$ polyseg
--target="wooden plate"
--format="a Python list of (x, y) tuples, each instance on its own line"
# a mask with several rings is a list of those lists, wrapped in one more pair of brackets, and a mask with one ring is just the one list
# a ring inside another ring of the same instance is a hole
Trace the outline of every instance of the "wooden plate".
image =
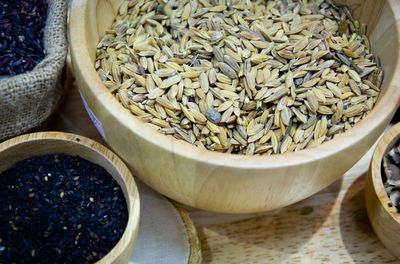
[(162, 263), (185, 264), (197, 264), (201, 263), (201, 257), (200, 242), (197, 235), (197, 232), (186, 210), (178, 203), (171, 201), (154, 191), (139, 180), (137, 180), (137, 183), (141, 199), (141, 218), (138, 237), (134, 252), (130, 259), (129, 264), (145, 264)]

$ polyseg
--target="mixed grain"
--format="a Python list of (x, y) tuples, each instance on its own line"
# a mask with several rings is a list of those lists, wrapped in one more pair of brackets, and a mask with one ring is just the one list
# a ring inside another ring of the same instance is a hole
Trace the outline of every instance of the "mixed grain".
[(379, 95), (383, 74), (379, 59), (372, 53), (365, 26), (355, 20), (346, 6), (337, 6), (330, 1), (305, 1), (283, 0), (266, 1), (220, 0), (187, 0), (157, 1), (133, 0), (123, 2), (115, 21), (98, 44), (97, 57), (95, 65), (100, 78), (126, 109), (152, 127), (163, 133), (213, 151), (251, 155), (265, 155), (295, 151), (318, 145), (351, 128), (372, 109)]

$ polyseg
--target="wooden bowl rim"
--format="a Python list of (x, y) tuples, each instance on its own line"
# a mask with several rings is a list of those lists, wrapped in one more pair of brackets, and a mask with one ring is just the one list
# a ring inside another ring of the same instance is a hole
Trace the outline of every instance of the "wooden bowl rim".
[[(400, 122), (399, 122), (388, 130), (379, 141), (379, 142), (374, 152), (372, 157), (369, 177), (371, 177), (374, 193), (378, 198), (381, 205), (388, 214), (400, 225), (400, 213), (397, 213), (397, 210), (395, 206), (389, 207), (388, 204), (393, 204), (390, 199), (386, 192), (383, 182), (381, 172), (381, 166), (383, 157), (388, 150), (388, 146), (394, 143), (395, 140), (400, 140)], [(385, 143), (388, 142), (388, 144)]]
[(35, 133), (26, 134), (12, 138), (0, 144), (0, 152), (3, 152), (18, 145), (32, 143), (30, 142), (53, 140), (69, 142), (95, 151), (97, 155), (101, 156), (112, 164), (122, 178), (127, 191), (128, 196), (124, 196), (127, 203), (129, 213), (128, 220), (124, 232), (116, 245), (101, 259), (95, 263), (113, 263), (118, 256), (125, 251), (131, 242), (138, 235), (133, 232), (138, 230), (140, 215), (140, 200), (137, 187), (133, 177), (130, 171), (120, 158), (110, 150), (101, 144), (93, 140), (86, 137), (70, 133), (60, 132), (37, 132)]
[[(171, 138), (149, 127), (126, 109), (118, 102), (105, 86), (98, 75), (90, 58), (87, 48), (87, 42), (83, 34), (87, 28), (88, 22), (85, 17), (85, 12), (89, 7), (89, 0), (73, 0), (70, 13), (69, 33), (71, 52), (75, 74), (79, 73), (84, 75), (83, 79), (92, 94), (96, 96), (96, 103), (101, 103), (106, 110), (108, 115), (120, 121), (121, 125), (128, 129), (139, 138), (173, 155), (184, 157), (200, 163), (204, 163), (225, 168), (256, 169), (262, 170), (266, 168), (273, 169), (293, 167), (307, 163), (322, 161), (328, 157), (345, 150), (357, 144), (362, 139), (384, 123), (383, 113), (389, 113), (393, 114), (400, 101), (400, 59), (399, 50), (395, 50), (396, 62), (393, 76), (389, 81), (387, 76), (384, 82), (389, 82), (386, 92), (380, 95), (379, 100), (371, 112), (351, 129), (316, 147), (306, 149), (296, 152), (263, 156), (248, 156), (240, 154), (226, 154), (199, 148), (184, 141)], [(400, 43), (400, 18), (400, 14), (394, 13), (395, 7), (400, 8), (400, 4), (394, 0), (385, 0), (389, 5), (393, 15), (397, 36), (397, 42)], [(86, 91), (80, 89), (85, 99)], [(394, 100), (397, 105), (392, 105)]]
[(185, 227), (187, 237), (187, 241), (189, 245), (189, 251), (188, 264), (201, 264), (202, 262), (201, 241), (200, 241), (196, 227), (193, 222), (187, 209), (180, 203), (171, 199), (166, 198), (173, 206), (175, 210), (179, 213), (181, 219)]

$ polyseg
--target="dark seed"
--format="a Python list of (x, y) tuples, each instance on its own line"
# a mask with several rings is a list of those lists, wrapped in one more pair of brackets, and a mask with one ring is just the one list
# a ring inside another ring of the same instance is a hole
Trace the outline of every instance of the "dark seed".
[(218, 111), (213, 108), (211, 108), (207, 110), (206, 114), (206, 118), (211, 122), (215, 124), (218, 124), (221, 120), (221, 115)]
[(385, 189), (391, 201), (388, 205), (390, 207), (395, 207), (400, 214), (400, 168), (399, 164), (400, 156), (400, 142), (397, 142), (392, 149), (387, 152), (382, 160), (381, 173), (382, 171), (382, 180), (384, 184)]
[(128, 218), (127, 206), (122, 192), (117, 183), (105, 169), (79, 157), (75, 157), (61, 154), (36, 157), (19, 162), (15, 166), (0, 174), (0, 263), (93, 263), (105, 256), (117, 243), (125, 230)]
[(294, 80), (295, 85), (298, 86), (302, 84), (303, 82), (303, 78), (298, 78)]
[(345, 35), (348, 30), (348, 27), (346, 22), (345, 21), (341, 21), (339, 24), (339, 33), (341, 37), (344, 33)]
[(336, 53), (337, 57), (345, 64), (348, 66), (352, 65), (351, 64), (350, 60), (347, 58), (348, 57), (344, 55), (339, 53)]
[(43, 34), (47, 13), (47, 8), (44, 0), (16, 0), (12, 1), (6, 0), (0, 0), (0, 76), (15, 75), (31, 70), (45, 57), (45, 52), (43, 42)]
[(351, 67), (359, 74), (361, 74), (363, 71), (361, 68), (352, 61), (350, 61)]
[(158, 5), (156, 10), (156, 14), (159, 15), (164, 15), (164, 5)]

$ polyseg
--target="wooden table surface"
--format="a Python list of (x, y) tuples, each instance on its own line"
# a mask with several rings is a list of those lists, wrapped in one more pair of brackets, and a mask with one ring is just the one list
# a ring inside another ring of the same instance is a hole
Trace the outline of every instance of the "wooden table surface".
[[(259, 214), (237, 215), (220, 214), (189, 208), (190, 215), (196, 226), (201, 242), (203, 258), (203, 263), (238, 263), (242, 264), (251, 263), (400, 263), (393, 255), (386, 250), (375, 234), (369, 222), (364, 201), (364, 189), (368, 167), (372, 152), (370, 151), (367, 155), (340, 179), (315, 195), (294, 205), (274, 211)], [(65, 86), (67, 90), (65, 98), (45, 129), (49, 130), (70, 132), (88, 137), (106, 145), (100, 134), (96, 130), (85, 110), (76, 87), (71, 79), (67, 79)]]

